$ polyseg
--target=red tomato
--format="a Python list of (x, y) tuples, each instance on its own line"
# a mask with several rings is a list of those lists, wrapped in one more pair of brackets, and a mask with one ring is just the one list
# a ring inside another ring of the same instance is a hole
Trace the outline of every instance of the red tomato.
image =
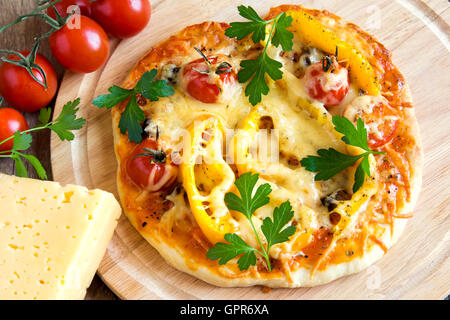
[(109, 41), (107, 36), (101, 26), (91, 19), (84, 16), (80, 16), (80, 28), (71, 28), (67, 25), (51, 35), (49, 41), (52, 52), (56, 59), (66, 68), (74, 72), (84, 73), (88, 73), (98, 70), (106, 61), (109, 54)]
[(390, 106), (387, 100), (383, 98), (362, 96), (363, 97), (357, 97), (351, 104), (347, 106), (344, 112), (344, 116), (356, 123), (357, 118), (361, 118), (368, 129), (368, 144), (370, 148), (377, 148), (382, 146), (391, 141), (394, 137), (399, 124), (398, 112)]
[(92, 16), (98, 23), (102, 25), (105, 30), (114, 37), (121, 38), (129, 38), (141, 32), (147, 25), (151, 16), (151, 6), (149, 0), (99, 0), (92, 3)]
[[(76, 5), (80, 8), (81, 14), (85, 16), (90, 16), (91, 14), (91, 2), (88, 0), (62, 0), (54, 5), (56, 9), (61, 16), (62, 17), (66, 17), (71, 11), (68, 12), (68, 8), (71, 6)], [(47, 13), (51, 18), (56, 19), (56, 17), (55, 10), (51, 7), (47, 8)]]
[[(10, 137), (14, 135), (15, 132), (20, 131), (25, 131), (29, 129), (28, 125), (23, 115), (16, 110), (11, 108), (0, 108), (0, 142), (1, 142)], [(12, 139), (0, 145), (0, 152), (11, 150), (13, 147), (13, 139)]]
[[(47, 79), (47, 89), (37, 82), (31, 77), (26, 69), (3, 61), (0, 67), (0, 94), (9, 104), (18, 109), (25, 112), (33, 112), (41, 109), (49, 104), (56, 94), (58, 84), (56, 72), (51, 64), (44, 56), (37, 53), (35, 63), (40, 66), (43, 70)], [(33, 73), (40, 81), (44, 83), (44, 78), (40, 71), (33, 69)], [(16, 55), (11, 55), (6, 58), (13, 60), (20, 60)], [(26, 57), (30, 51), (20, 51)]]
[(139, 156), (137, 155), (148, 152), (143, 149), (148, 147), (149, 149), (158, 150), (156, 142), (151, 139), (147, 139), (137, 146), (128, 159), (126, 168), (128, 175), (135, 184), (142, 188), (152, 192), (169, 189), (174, 186), (177, 176), (177, 167), (172, 164), (155, 162), (151, 156)]
[[(232, 69), (230, 72), (220, 73), (217, 77), (217, 71), (223, 71), (232, 67), (229, 63), (229, 67), (221, 65), (223, 61), (227, 63), (225, 56), (222, 56), (219, 64), (219, 57), (207, 57), (212, 66), (209, 65), (204, 59), (200, 59), (190, 62), (184, 69), (183, 74), (187, 92), (194, 98), (204, 103), (216, 103), (223, 88), (223, 85), (230, 85), (236, 78), (236, 74)], [(216, 70), (214, 74), (214, 67)]]
[(325, 107), (331, 107), (339, 105), (343, 101), (349, 90), (349, 77), (348, 70), (341, 66), (334, 60), (333, 64), (328, 71), (324, 71), (324, 67), (322, 62), (314, 64), (308, 67), (305, 73), (305, 85), (309, 94), (312, 98), (324, 103)]

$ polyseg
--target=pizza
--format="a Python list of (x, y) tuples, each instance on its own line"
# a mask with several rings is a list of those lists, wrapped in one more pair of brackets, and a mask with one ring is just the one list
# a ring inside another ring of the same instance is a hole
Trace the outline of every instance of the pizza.
[[(206, 22), (188, 27), (152, 48), (132, 69), (121, 90), (138, 88), (136, 97), (118, 104), (112, 111), (115, 150), (118, 162), (117, 183), (123, 209), (131, 223), (168, 263), (177, 269), (217, 286), (236, 287), (259, 285), (271, 287), (302, 287), (319, 285), (362, 270), (381, 258), (399, 238), (412, 212), (421, 186), (422, 148), (410, 92), (404, 77), (391, 61), (391, 54), (381, 43), (358, 27), (327, 11), (314, 10), (292, 5), (283, 5), (272, 9), (263, 20), (251, 7), (240, 6), (239, 11), (249, 22), (228, 23)], [(138, 128), (129, 126), (132, 110), (139, 110)]]

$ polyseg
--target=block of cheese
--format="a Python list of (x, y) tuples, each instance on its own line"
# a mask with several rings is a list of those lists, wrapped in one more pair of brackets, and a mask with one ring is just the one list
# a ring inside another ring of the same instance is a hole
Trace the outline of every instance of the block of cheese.
[(99, 190), (90, 191), (84, 187), (69, 185), (63, 187), (55, 182), (35, 180), (0, 174), (0, 299), (83, 299), (105, 252), (121, 213), (120, 205), (112, 194)]

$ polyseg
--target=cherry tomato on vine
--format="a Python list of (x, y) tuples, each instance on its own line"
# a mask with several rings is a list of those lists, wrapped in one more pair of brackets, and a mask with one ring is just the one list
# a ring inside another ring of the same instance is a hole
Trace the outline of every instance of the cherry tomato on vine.
[(80, 27), (72, 28), (66, 25), (51, 35), (49, 40), (52, 53), (61, 65), (74, 72), (83, 73), (88, 73), (98, 70), (106, 61), (109, 54), (109, 41), (107, 36), (102, 27), (93, 20), (84, 16), (80, 16)]
[(128, 175), (135, 184), (144, 189), (153, 192), (170, 189), (176, 181), (178, 168), (175, 165), (156, 161), (149, 156), (140, 155), (146, 152), (145, 148), (157, 150), (157, 142), (151, 139), (147, 139), (137, 146), (128, 159), (126, 169)]
[(139, 33), (147, 26), (151, 16), (151, 6), (149, 0), (99, 0), (92, 3), (92, 16), (111, 36), (123, 39), (131, 37)]
[[(15, 132), (20, 131), (25, 131), (29, 129), (28, 125), (24, 117), (21, 113), (14, 109), (10, 108), (0, 108), (0, 142), (1, 142), (10, 137), (14, 135)], [(13, 139), (12, 139), (0, 144), (0, 152), (11, 150), (13, 147)]]
[[(92, 15), (91, 14), (91, 2), (88, 0), (62, 0), (54, 5), (59, 14), (64, 18), (65, 17), (69, 14), (68, 9), (70, 6), (77, 5), (79, 6), (81, 13), (81, 15), (88, 16)], [(55, 19), (56, 17), (55, 10), (51, 7), (47, 8), (47, 13), (51, 18)]]
[[(43, 70), (47, 79), (47, 88), (46, 88), (34, 80), (25, 68), (6, 62), (2, 62), (0, 69), (0, 94), (9, 104), (18, 109), (25, 112), (34, 112), (48, 105), (54, 97), (57, 90), (58, 84), (56, 72), (51, 64), (44, 56), (37, 53), (35, 63), (40, 66)], [(33, 69), (33, 73), (40, 82), (44, 83), (44, 78), (40, 71)], [(18, 56), (14, 55), (6, 57), (11, 60), (20, 60)], [(30, 51), (20, 51), (26, 58)]]
[(348, 70), (337, 63), (334, 58), (332, 62), (330, 59), (330, 65), (324, 67), (324, 63), (320, 62), (312, 65), (307, 68), (305, 72), (305, 85), (308, 92), (311, 97), (325, 104), (325, 107), (331, 107), (339, 105), (344, 99), (348, 92), (350, 87)]
[[(224, 86), (232, 84), (236, 80), (236, 75), (232, 68), (231, 64), (226, 61), (227, 60), (225, 56), (215, 57), (206, 57), (211, 65), (209, 65), (205, 59), (200, 59), (190, 62), (184, 69), (183, 76), (187, 92), (194, 98), (205, 103), (216, 103)], [(215, 68), (215, 72), (211, 69)]]

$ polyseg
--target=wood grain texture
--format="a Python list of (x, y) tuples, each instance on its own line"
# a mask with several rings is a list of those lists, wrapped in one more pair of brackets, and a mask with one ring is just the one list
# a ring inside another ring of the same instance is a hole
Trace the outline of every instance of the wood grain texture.
[[(35, 37), (48, 31), (49, 27), (45, 23), (38, 19), (29, 19), (15, 26), (1, 34), (0, 39), (0, 48), (4, 49), (25, 50), (31, 50)], [(33, 142), (30, 149), (24, 153), (36, 155), (40, 160), (47, 172), (49, 180), (53, 180), (53, 176), (50, 158), (50, 132), (47, 130), (33, 133)], [(1, 8), (0, 13), (0, 25), (2, 26), (12, 21), (18, 16), (31, 12), (34, 8), (36, 0), (1, 0), (0, 4)], [(87, 292), (86, 299), (92, 300), (93, 299), (117, 299), (117, 297), (106, 287), (98, 276), (96, 276)], [(49, 59), (55, 68), (59, 80), (61, 80), (64, 72), (64, 70), (56, 61), (51, 54), (48, 41), (44, 40), (41, 42), (39, 52)], [(1, 158), (0, 161), (0, 172), (11, 174), (15, 173), (14, 160)], [(24, 114), (30, 128), (38, 124), (38, 112)], [(30, 164), (26, 163), (30, 178), (39, 178)], [(9, 107), (5, 102), (2, 106)], [(53, 100), (50, 106), (55, 105)]]
[[(425, 151), (424, 181), (420, 199), (414, 214), (399, 242), (375, 265), (360, 273), (340, 279), (329, 284), (313, 288), (289, 289), (277, 289), (264, 294), (260, 288), (218, 288), (179, 272), (167, 265), (155, 250), (131, 227), (126, 218), (122, 217), (105, 257), (99, 269), (99, 273), (108, 286), (122, 298), (131, 299), (306, 299), (406, 299), (410, 298), (439, 299), (446, 295), (450, 287), (450, 222), (449, 218), (450, 190), (450, 131), (447, 124), (450, 119), (450, 112), (448, 108), (450, 80), (449, 26), (446, 22), (449, 18), (449, 5), (438, 1), (400, 0), (394, 1), (386, 0), (370, 1), (370, 7), (366, 1), (347, 1), (343, 0), (317, 1), (302, 1), (305, 6), (327, 9), (360, 26), (373, 34), (393, 52), (393, 59), (406, 78), (411, 87)], [(52, 161), (55, 178), (63, 183), (76, 183), (104, 189), (116, 193), (115, 182), (116, 163), (114, 157), (110, 116), (108, 112), (94, 108), (90, 103), (93, 97), (106, 92), (107, 88), (113, 84), (120, 84), (134, 64), (152, 46), (185, 26), (211, 19), (219, 21), (232, 21), (237, 18), (236, 4), (244, 2), (253, 6), (261, 13), (267, 12), (270, 6), (285, 3), (297, 3), (301, 1), (219, 1), (194, 0), (176, 1), (153, 1), (153, 18), (147, 29), (137, 37), (119, 42), (105, 69), (87, 76), (66, 74), (57, 103), (58, 111), (66, 100), (81, 96), (83, 100), (83, 114), (89, 119), (86, 128), (77, 135), (77, 139), (69, 147), (52, 138)], [(373, 12), (379, 12), (379, 24), (373, 22)]]

